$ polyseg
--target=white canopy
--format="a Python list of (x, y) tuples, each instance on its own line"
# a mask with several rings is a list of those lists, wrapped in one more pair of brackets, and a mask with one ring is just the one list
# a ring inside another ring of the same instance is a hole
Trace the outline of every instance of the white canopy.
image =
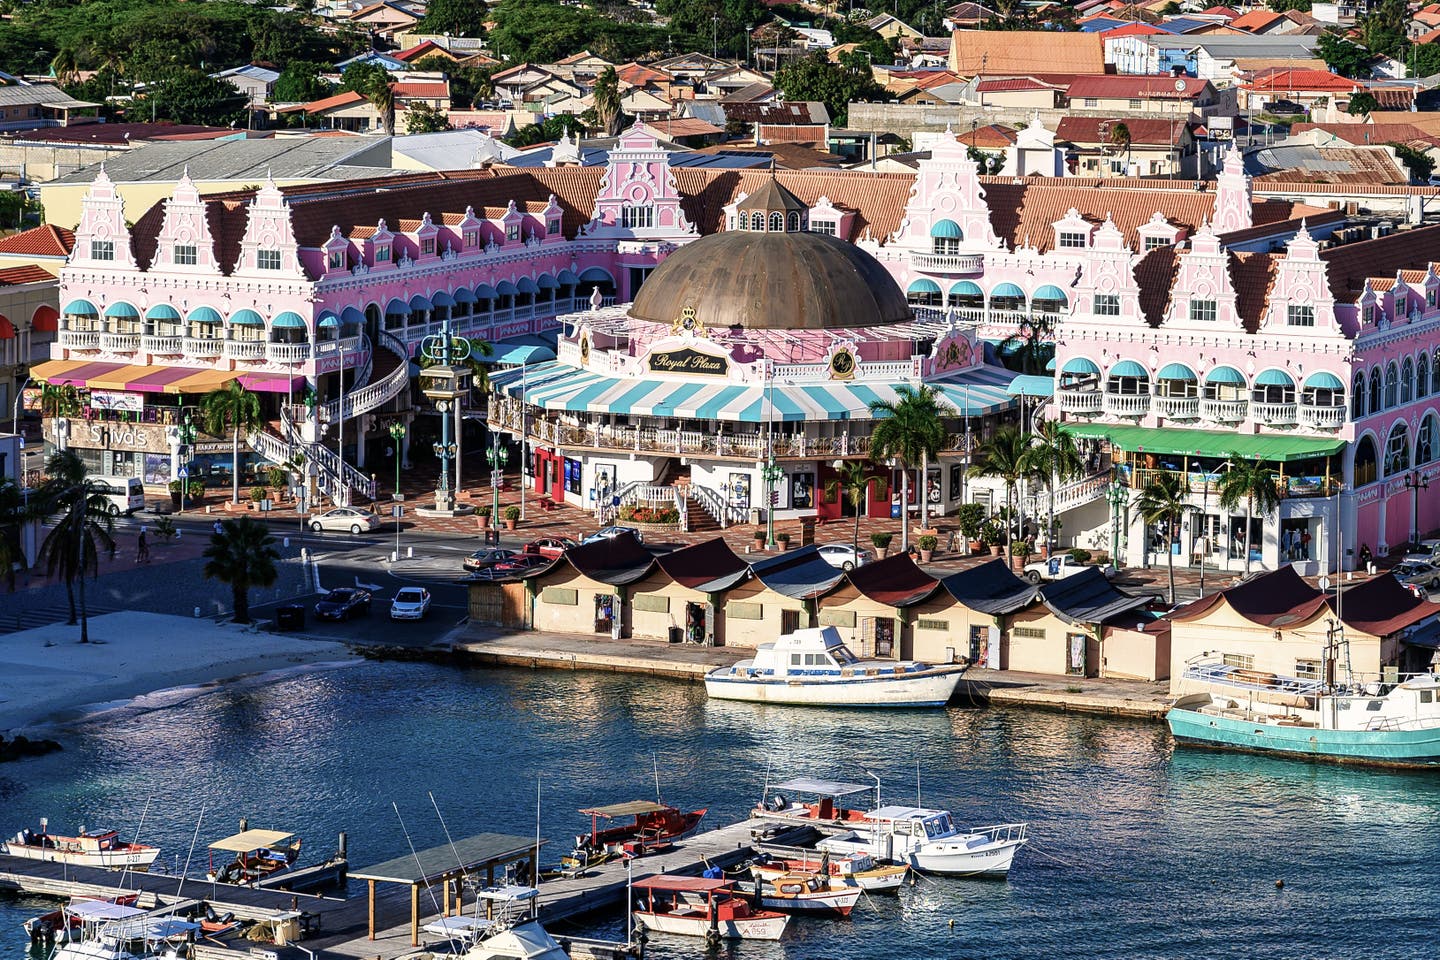
[(294, 835), (287, 832), (258, 829), (251, 829), (208, 844), (211, 849), (243, 853), (284, 844), (293, 839)]

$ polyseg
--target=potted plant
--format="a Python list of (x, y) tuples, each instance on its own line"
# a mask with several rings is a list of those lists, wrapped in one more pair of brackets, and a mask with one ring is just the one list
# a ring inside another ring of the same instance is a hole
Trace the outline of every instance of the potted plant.
[(926, 563), (930, 562), (934, 551), (938, 545), (938, 539), (935, 535), (927, 534), (917, 537), (916, 546), (922, 563)]
[(266, 477), (267, 483), (274, 491), (275, 499), (283, 499), (283, 494), (290, 485), (290, 473), (284, 467), (272, 466), (267, 472)]
[(1092, 555), (1090, 551), (1080, 548), (1072, 548), (1068, 553), (1072, 561), (1077, 564), (1086, 564), (1091, 561)]
[(893, 538), (893, 534), (885, 532), (871, 534), (871, 539), (872, 545), (876, 548), (879, 559), (888, 556), (888, 549)]
[(268, 495), (268, 489), (263, 486), (257, 485), (252, 487), (249, 492), (249, 498), (251, 502), (257, 505), (267, 499)]
[(784, 552), (788, 550), (788, 545), (791, 538), (790, 534), (786, 532), (776, 534), (776, 543), (777, 541), (779, 551)]
[(520, 516), (520, 510), (518, 506), (514, 505), (505, 507), (503, 515), (506, 530), (511, 531), (515, 529)]
[(203, 481), (197, 480), (190, 480), (188, 486), (187, 494), (192, 505), (197, 503), (203, 498), (205, 489)]
[(763, 551), (765, 547), (767, 538), (765, 529), (758, 526), (754, 533), (754, 549), (757, 551)]
[(961, 506), (957, 513), (957, 520), (961, 534), (967, 542), (970, 552), (978, 552), (982, 547), (981, 534), (985, 524), (985, 505), (977, 503), (969, 503)]
[(179, 510), (182, 505), (182, 493), (185, 481), (176, 479), (169, 482), (168, 487), (173, 510)]
[(1003, 528), (992, 520), (985, 524), (981, 532), (981, 543), (988, 548), (992, 557), (997, 557), (1001, 555), (1004, 536)]
[(1029, 542), (1025, 540), (1021, 540), (1014, 542), (1011, 546), (1011, 556), (1019, 559), (1022, 567), (1028, 560), (1032, 553), (1032, 548)]

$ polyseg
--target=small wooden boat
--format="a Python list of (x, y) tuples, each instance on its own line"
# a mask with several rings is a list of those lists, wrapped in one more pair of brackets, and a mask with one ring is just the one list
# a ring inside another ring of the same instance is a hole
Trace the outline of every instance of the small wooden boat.
[(48, 820), (42, 818), (40, 831), (24, 830), (4, 843), (4, 852), (20, 858), (75, 865), (119, 869), (126, 868), (140, 870), (147, 868), (158, 856), (161, 850), (157, 847), (124, 842), (116, 830), (86, 830), (82, 827), (78, 836), (53, 835), (48, 833)]
[(760, 900), (763, 907), (790, 913), (823, 914), (849, 916), (862, 893), (858, 887), (849, 887), (817, 873), (803, 872), (785, 873), (762, 885)]
[[(575, 850), (570, 856), (562, 859), (562, 865), (568, 870), (600, 863), (618, 856), (640, 856), (667, 849), (676, 841), (692, 835), (698, 828), (708, 808), (687, 812), (659, 802), (639, 800), (580, 810), (580, 814), (591, 817), (591, 832), (587, 835), (577, 835)], [(620, 823), (614, 822), (633, 817), (629, 822)], [(601, 820), (613, 825), (601, 827)]]
[(830, 878), (831, 882), (869, 892), (896, 892), (901, 888), (909, 872), (908, 864), (879, 864), (869, 855), (862, 853), (832, 856), (828, 854), (796, 848), (785, 856), (762, 854), (750, 863), (752, 876), (772, 884), (779, 878), (792, 873), (812, 873)]
[(844, 807), (845, 798), (874, 791), (878, 794), (878, 787), (809, 777), (796, 777), (765, 788), (760, 802), (750, 813), (751, 818), (796, 825), (812, 826), (822, 830), (826, 828), (847, 829), (849, 825), (863, 821), (867, 807)]
[[(294, 865), (300, 853), (302, 840), (287, 832), (258, 829), (248, 829), (209, 845), (210, 861), (207, 879), (224, 883), (249, 884), (285, 870)], [(235, 859), (217, 864), (216, 851), (235, 854)]]
[(780, 940), (791, 918), (787, 914), (754, 907), (735, 890), (735, 881), (717, 878), (658, 875), (634, 883), (634, 889), (642, 895), (633, 913), (635, 920), (649, 931), (711, 939)]

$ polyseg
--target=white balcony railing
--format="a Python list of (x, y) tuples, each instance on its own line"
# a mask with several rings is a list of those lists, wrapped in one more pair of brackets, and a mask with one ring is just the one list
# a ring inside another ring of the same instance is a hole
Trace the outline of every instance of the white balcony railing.
[(182, 349), (185, 356), (200, 358), (212, 358), (220, 356), (223, 349), (224, 341), (219, 338), (197, 337), (184, 337), (182, 344)]
[(1301, 405), (1298, 409), (1300, 425), (1316, 429), (1338, 429), (1344, 426), (1347, 408), (1343, 406), (1330, 406), (1326, 407)]
[(1104, 394), (1103, 405), (1104, 412), (1112, 416), (1129, 417), (1140, 417), (1149, 413), (1151, 405), (1151, 396), (1147, 394), (1134, 395), (1130, 394), (1108, 394)]
[(178, 336), (143, 335), (141, 339), (141, 351), (155, 355), (180, 355), (183, 351), (182, 343), (184, 338)]
[(1233, 401), (1204, 399), (1201, 403), (1201, 414), (1204, 419), (1224, 423), (1236, 423), (1244, 421), (1248, 415), (1249, 402), (1244, 400)]
[(309, 343), (279, 343), (271, 342), (266, 344), (266, 356), (270, 361), (280, 363), (299, 363), (308, 360), (311, 354), (311, 348)]
[(265, 359), (267, 343), (263, 340), (257, 341), (237, 341), (226, 341), (224, 345), (224, 356), (229, 359), (246, 360)]
[(75, 350), (98, 350), (100, 346), (100, 333), (92, 331), (63, 330), (58, 332), (57, 338), (59, 345), (63, 348)]
[(140, 334), (112, 333), (101, 333), (100, 338), (100, 348), (108, 352), (117, 353), (134, 353), (140, 348)]
[(910, 255), (911, 264), (915, 269), (947, 274), (978, 274), (984, 270), (984, 257), (978, 254), (940, 254), (915, 252)]
[(1278, 403), (1252, 402), (1250, 406), (1251, 417), (1258, 422), (1274, 425), (1292, 425), (1298, 423), (1297, 403)]
[(1063, 412), (1077, 414), (1088, 414), (1099, 413), (1103, 408), (1103, 396), (1098, 390), (1062, 390), (1057, 392), (1060, 402), (1060, 407)]
[(1159, 415), (1168, 419), (1197, 419), (1200, 414), (1200, 400), (1195, 398), (1154, 397), (1154, 408)]

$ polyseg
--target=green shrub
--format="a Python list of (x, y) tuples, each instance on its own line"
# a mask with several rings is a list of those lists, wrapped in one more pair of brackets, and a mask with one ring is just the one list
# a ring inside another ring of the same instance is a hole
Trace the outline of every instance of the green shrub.
[(1075, 548), (1068, 551), (1068, 555), (1074, 563), (1081, 564), (1089, 563), (1092, 559), (1092, 555), (1090, 551), (1079, 548)]
[(476, 514), (481, 517), (486, 518), (491, 517), (492, 510), (491, 506), (487, 505), (482, 505), (477, 508)]
[(163, 542), (168, 542), (174, 540), (177, 536), (177, 532), (173, 520), (168, 516), (162, 516), (157, 518), (154, 524), (154, 532), (157, 539)]
[(249, 492), (249, 497), (252, 502), (258, 503), (264, 500), (268, 497), (268, 488), (258, 485), (251, 488)]
[(917, 549), (924, 551), (934, 551), (938, 545), (938, 537), (926, 534), (919, 537), (916, 542)]
[(872, 534), (870, 539), (874, 547), (881, 550), (887, 549), (893, 540), (893, 534), (886, 532)]
[(985, 523), (985, 505), (977, 503), (969, 503), (961, 506), (956, 514), (961, 534), (968, 540), (974, 540), (979, 538)]
[(505, 520), (510, 521), (519, 521), (521, 512), (518, 506), (514, 505), (505, 507), (503, 515)]
[(787, 545), (791, 539), (791, 535), (787, 532), (783, 532), (776, 535), (776, 541)]

